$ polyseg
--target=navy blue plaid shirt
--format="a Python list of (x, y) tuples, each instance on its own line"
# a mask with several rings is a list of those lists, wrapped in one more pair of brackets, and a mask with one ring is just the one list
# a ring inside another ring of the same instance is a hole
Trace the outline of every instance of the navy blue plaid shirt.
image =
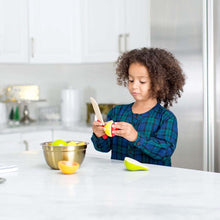
[(171, 156), (175, 149), (177, 141), (178, 132), (177, 125), (177, 121), (175, 115), (170, 111), (161, 106), (159, 103), (150, 110), (142, 114), (134, 114), (132, 111), (132, 107), (133, 103), (126, 105), (119, 105), (115, 107), (108, 113), (107, 117), (107, 121), (112, 120), (115, 122), (119, 122), (121, 121), (131, 123), (138, 133), (137, 141), (131, 142), (120, 136), (109, 137), (106, 139), (101, 138), (103, 137), (97, 138), (94, 133), (91, 139), (93, 143), (96, 150), (103, 152), (107, 152), (112, 151), (111, 158), (114, 159), (124, 160), (125, 157), (130, 157), (144, 163), (156, 164), (161, 165), (171, 166)]

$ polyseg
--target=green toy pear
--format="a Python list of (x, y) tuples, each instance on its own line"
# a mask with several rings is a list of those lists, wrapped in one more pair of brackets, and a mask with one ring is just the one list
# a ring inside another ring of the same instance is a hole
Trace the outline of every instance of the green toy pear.
[(138, 161), (128, 157), (125, 157), (124, 159), (124, 163), (126, 168), (131, 171), (135, 171), (142, 170), (148, 171), (149, 169), (148, 167)]

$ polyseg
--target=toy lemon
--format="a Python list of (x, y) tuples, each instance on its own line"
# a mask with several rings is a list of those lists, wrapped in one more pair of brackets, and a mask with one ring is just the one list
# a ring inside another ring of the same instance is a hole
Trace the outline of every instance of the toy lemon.
[(111, 132), (119, 129), (113, 127), (111, 126), (116, 124), (112, 121), (109, 121), (109, 122), (104, 125), (106, 126), (104, 126), (106, 130), (105, 129), (105, 134), (110, 137), (116, 136), (115, 135), (115, 134)]

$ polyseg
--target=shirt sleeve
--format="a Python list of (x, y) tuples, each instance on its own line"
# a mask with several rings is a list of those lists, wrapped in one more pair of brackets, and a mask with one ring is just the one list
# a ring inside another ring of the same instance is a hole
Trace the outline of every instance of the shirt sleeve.
[(98, 151), (104, 152), (108, 152), (112, 149), (111, 148), (110, 138), (104, 139), (101, 137), (100, 138), (96, 137), (97, 136), (93, 133), (92, 137), (91, 138), (92, 141), (95, 149)]
[[(108, 137), (107, 139), (103, 139), (102, 137), (98, 138), (93, 132), (93, 134), (91, 138), (92, 141), (95, 149), (98, 151), (104, 152), (108, 152), (112, 149), (111, 144), (111, 138)], [(110, 110), (107, 116), (107, 121), (108, 121), (112, 120), (113, 110)]]
[(141, 150), (146, 154), (152, 158), (156, 160), (162, 160), (172, 155), (175, 149), (177, 140), (178, 133), (177, 126), (177, 121), (175, 117), (176, 116), (174, 116), (163, 121), (158, 131), (150, 136), (149, 138), (146, 138), (146, 135), (142, 132), (138, 132), (138, 137), (134, 143), (133, 141), (133, 145)]

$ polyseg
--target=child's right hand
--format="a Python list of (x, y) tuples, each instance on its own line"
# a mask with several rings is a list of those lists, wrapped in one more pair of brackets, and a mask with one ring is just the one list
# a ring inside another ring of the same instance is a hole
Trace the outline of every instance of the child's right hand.
[(93, 131), (96, 136), (97, 138), (98, 136), (98, 138), (103, 136), (104, 134), (105, 136), (105, 129), (100, 121), (94, 121), (92, 127)]

